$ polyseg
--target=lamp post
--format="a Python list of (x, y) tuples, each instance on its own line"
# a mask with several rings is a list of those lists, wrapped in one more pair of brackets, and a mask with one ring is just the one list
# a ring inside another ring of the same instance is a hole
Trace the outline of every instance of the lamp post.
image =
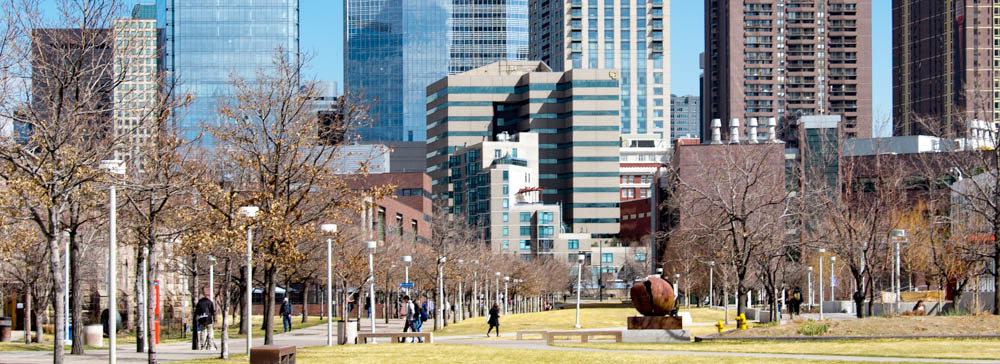
[(503, 299), (504, 297), (503, 306), (503, 313), (505, 316), (508, 312), (508, 303), (509, 299), (508, 290), (508, 283), (510, 279), (510, 277), (505, 275), (504, 280), (504, 294)]
[(679, 282), (680, 274), (678, 273), (676, 274), (675, 275), (675, 280), (674, 284), (675, 298), (681, 297), (680, 296)]
[(714, 260), (709, 262), (710, 268), (710, 281), (709, 302), (709, 308), (711, 307), (714, 301), (713, 302), (714, 288), (714, 268), (715, 264)]
[(327, 250), (327, 262), (326, 266), (327, 276), (326, 295), (325, 299), (326, 303), (327, 319), (327, 346), (333, 346), (333, 340), (332, 301), (332, 234), (336, 234), (338, 226), (335, 224), (322, 224), (321, 227), (322, 232), (327, 235), (327, 242), (326, 246)]
[(819, 293), (819, 316), (820, 320), (824, 320), (824, 314), (822, 305), (824, 301), (823, 282), (823, 264), (824, 266), (823, 257), (823, 253), (825, 253), (825, 248), (818, 248), (819, 258), (819, 279), (818, 283)]
[(499, 305), (500, 301), (501, 303), (500, 296), (499, 285), (499, 281), (501, 274), (500, 272), (496, 272), (495, 275), (495, 283), (494, 287), (496, 298), (495, 302), (493, 303)]
[(836, 256), (831, 256), (830, 259), (831, 263), (830, 274), (831, 279), (830, 280), (830, 296), (831, 302), (835, 300), (835, 284), (836, 280), (835, 269), (834, 265), (836, 260)]
[(900, 278), (901, 272), (901, 264), (900, 257), (901, 243), (906, 241), (906, 231), (902, 229), (895, 229), (891, 231), (891, 235), (895, 243), (895, 258), (894, 281), (896, 300), (896, 312), (899, 313), (900, 309), (899, 303), (901, 299), (900, 295), (900, 291), (901, 282)]
[[(472, 300), (470, 307), (470, 317), (479, 315), (478, 302), (478, 286), (477, 288), (478, 280), (478, 272), (475, 268), (473, 271), (474, 277), (473, 281)], [(478, 267), (480, 261), (476, 260), (473, 260), (473, 264)]]
[(369, 252), (368, 260), (369, 264), (369, 274), (370, 278), (369, 293), (369, 307), (370, 329), (371, 333), (375, 333), (375, 297), (374, 295), (375, 279), (373, 267), (373, 257), (377, 245), (377, 241), (366, 241), (365, 246)]
[(656, 271), (658, 277), (663, 278), (663, 268), (657, 268)]
[(813, 270), (813, 266), (809, 266), (808, 268), (807, 266), (807, 282), (808, 286), (809, 304), (810, 311), (813, 307), (814, 300), (813, 293), (811, 275)]
[(576, 328), (580, 328), (580, 306), (582, 283), (582, 268), (585, 258), (585, 254), (578, 254), (578, 272), (576, 308), (576, 322), (574, 326)]
[[(109, 187), (109, 228), (108, 283), (108, 312), (109, 344), (109, 364), (116, 364), (117, 360), (116, 348), (117, 324), (117, 284), (116, 280), (117, 276), (117, 184), (113, 181)], [(125, 162), (121, 160), (102, 160), (100, 163), (100, 168), (117, 177), (123, 177), (126, 172)]]
[[(244, 319), (246, 323), (246, 351), (249, 355), (252, 345), (252, 326), (251, 322), (252, 302), (252, 248), (253, 234), (252, 227), (248, 223), (247, 232), (246, 269), (246, 299), (247, 309)], [(240, 208), (240, 214), (245, 217), (252, 220), (258, 215), (259, 208), (255, 206), (244, 206)]]
[[(453, 324), (457, 320), (459, 321), (464, 320), (464, 315), (465, 313), (463, 308), (464, 300), (464, 296), (462, 275), (459, 275), (458, 290), (458, 296), (456, 299), (457, 302), (456, 319), (453, 319)], [(460, 267), (464, 267), (464, 259), (459, 259), (458, 263)]]

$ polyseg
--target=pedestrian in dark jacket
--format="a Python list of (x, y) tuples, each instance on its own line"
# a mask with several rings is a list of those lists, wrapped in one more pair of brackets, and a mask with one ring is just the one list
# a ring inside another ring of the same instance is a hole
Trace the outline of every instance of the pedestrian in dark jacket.
[(292, 323), (291, 319), (292, 313), (292, 307), (287, 297), (283, 299), (283, 302), (280, 308), (280, 312), (282, 317), (283, 322), (283, 326), (284, 332), (291, 331), (292, 327)]
[(500, 327), (499, 319), (500, 315), (499, 312), (499, 308), (498, 304), (494, 303), (492, 307), (490, 308), (488, 321), (489, 327), (486, 335), (488, 338), (490, 333), (495, 327), (496, 331), (496, 336), (499, 337), (499, 325)]
[(215, 346), (212, 333), (215, 313), (214, 305), (211, 299), (204, 295), (196, 304), (195, 313), (196, 320), (197, 320), (199, 340), (201, 344), (199, 348), (206, 350), (213, 348)]

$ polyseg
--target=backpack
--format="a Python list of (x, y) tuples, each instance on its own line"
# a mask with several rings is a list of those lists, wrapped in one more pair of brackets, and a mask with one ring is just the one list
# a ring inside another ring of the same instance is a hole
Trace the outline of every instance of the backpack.
[(801, 295), (800, 292), (795, 292), (794, 294), (793, 292), (792, 298), (797, 301), (801, 299)]
[(425, 303), (420, 307), (419, 318), (420, 316), (420, 321), (427, 321), (429, 317), (428, 316), (427, 308)]

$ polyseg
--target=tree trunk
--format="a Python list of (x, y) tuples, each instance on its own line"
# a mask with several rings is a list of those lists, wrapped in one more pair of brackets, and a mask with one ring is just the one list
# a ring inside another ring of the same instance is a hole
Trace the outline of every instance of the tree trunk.
[(199, 329), (195, 310), (199, 298), (198, 289), (199, 282), (198, 281), (199, 276), (198, 273), (198, 261), (196, 255), (191, 255), (191, 261), (192, 279), (189, 287), (191, 299), (191, 309), (190, 313), (191, 321), (192, 343), (192, 350), (199, 350), (199, 337), (198, 333)]
[[(62, 364), (64, 360), (64, 345), (65, 333), (63, 329), (66, 316), (65, 308), (63, 306), (63, 295), (64, 285), (62, 267), (64, 266), (60, 260), (59, 234), (58, 227), (60, 223), (59, 210), (50, 211), (50, 227), (51, 227), (49, 243), (49, 256), (50, 262), (49, 267), (51, 276), (55, 319), (53, 325), (54, 329), (54, 342), (55, 340), (53, 362), (55, 364)], [(117, 277), (109, 277), (109, 279), (114, 279)]]
[(226, 259), (224, 271), (222, 294), (222, 305), (221, 309), (222, 315), (222, 327), (220, 352), (221, 350), (220, 358), (225, 359), (229, 359), (229, 323), (227, 319), (227, 315), (230, 303), (230, 295), (231, 273), (232, 263), (231, 259)]
[[(136, 323), (136, 352), (141, 353), (145, 351), (143, 336), (142, 334), (145, 330), (146, 324), (142, 319), (145, 309), (146, 303), (142, 294), (143, 286), (143, 273), (142, 268), (145, 257), (143, 256), (141, 247), (136, 247), (135, 281), (135, 298), (136, 306), (134, 322)], [(76, 331), (74, 324), (74, 332), (73, 349), (75, 355), (76, 353), (76, 340), (79, 335)], [(76, 316), (76, 310), (74, 305), (74, 318), (73, 322), (78, 322)], [(72, 284), (76, 285), (76, 278)], [(76, 258), (70, 259), (75, 262)]]
[[(865, 294), (863, 280), (863, 276), (859, 275), (855, 275), (855, 280), (854, 281), (857, 288), (852, 297), (855, 304), (856, 314), (856, 318), (863, 318), (864, 316), (863, 307), (864, 309)], [(897, 302), (899, 299), (897, 296)]]
[(30, 344), (32, 343), (31, 339), (32, 335), (31, 330), (32, 297), (31, 292), (31, 287), (26, 285), (25, 292), (25, 303), (23, 313), (24, 311), (25, 316), (22, 320), (24, 321), (24, 334), (25, 344)]
[[(35, 331), (35, 343), (41, 343), (43, 337), (42, 318), (45, 314), (44, 305), (39, 305), (35, 306), (33, 314), (35, 323), (33, 327)], [(54, 331), (62, 331), (61, 328)], [(55, 345), (58, 346), (64, 346), (62, 345)], [(30, 313), (28, 317), (31, 317)]]
[(274, 304), (276, 268), (272, 267), (268, 267), (264, 272), (264, 291), (265, 295), (263, 305), (263, 323), (265, 339), (264, 345), (273, 345)]
[[(994, 303), (992, 313), (994, 315), (1000, 315), (1000, 244), (995, 244), (994, 246), (992, 270), (992, 275), (994, 282)], [(996, 226), (994, 229), (994, 236), (1000, 235)]]
[(302, 323), (307, 323), (308, 313), (309, 290), (308, 280), (303, 285), (304, 288), (303, 293), (302, 317)]
[(151, 298), (150, 303), (146, 305), (147, 315), (146, 314), (147, 321), (144, 326), (148, 333), (148, 349), (147, 356), (149, 364), (157, 364), (156, 350), (157, 342), (155, 336), (155, 329), (153, 323), (159, 321), (159, 317), (156, 314), (157, 305), (156, 304), (156, 298), (152, 298), (156, 293), (155, 283), (158, 276), (158, 265), (153, 262), (157, 262), (157, 253), (155, 249), (155, 241), (147, 242), (148, 252), (146, 259), (149, 262), (148, 267), (148, 279), (146, 288)]
[(72, 330), (73, 335), (71, 353), (75, 355), (81, 355), (85, 353), (84, 348), (84, 328), (82, 316), (82, 304), (81, 285), (82, 277), (80, 277), (80, 245), (76, 238), (75, 232), (70, 237), (70, 298), (70, 303)]

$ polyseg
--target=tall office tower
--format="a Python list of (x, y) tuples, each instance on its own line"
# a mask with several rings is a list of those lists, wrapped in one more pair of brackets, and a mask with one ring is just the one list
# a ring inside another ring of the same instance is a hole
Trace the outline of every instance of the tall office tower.
[(158, 90), (159, 46), (155, 4), (137, 4), (133, 9), (131, 18), (116, 19), (114, 23), (115, 45), (113, 55), (116, 70), (121, 73), (122, 80), (114, 89), (114, 132), (124, 143), (125, 147), (115, 151), (115, 159), (130, 159), (139, 154), (140, 150), (150, 142), (152, 129), (148, 125), (153, 115)]
[(504, 132), (515, 134), (528, 131), (538, 134), (538, 188), (542, 189), (541, 201), (547, 204), (562, 204), (562, 220), (572, 232), (595, 234), (599, 237), (610, 237), (619, 232), (619, 134), (618, 130), (619, 94), (617, 72), (612, 70), (584, 69), (553, 73), (544, 63), (537, 61), (503, 61), (444, 78), (427, 87), (427, 173), (431, 176), (433, 197), (448, 201), (450, 206), (459, 206), (455, 197), (469, 190), (459, 182), (462, 175), (472, 173), (456, 167), (468, 162), (469, 155), (456, 155), (457, 150), (485, 141), (497, 140), (496, 136)]
[(651, 134), (665, 140), (670, 140), (670, 121), (669, 0), (530, 0), (531, 48), (529, 59), (543, 61), (556, 71), (585, 68), (619, 70), (621, 83), (620, 121), (622, 134)]
[(524, 59), (527, 54), (527, 0), (345, 0), (345, 44), (344, 55), (346, 91), (374, 102), (369, 114), (373, 119), (373, 125), (360, 128), (359, 132), (362, 140), (375, 142), (398, 141), (426, 141), (426, 86), (450, 74), (458, 73), (500, 60)]
[(1000, 40), (1000, 19), (995, 14), (1000, 8), (995, 2), (964, 0), (893, 0), (893, 124), (894, 135), (962, 135), (968, 120), (1000, 121), (1000, 66), (1000, 55), (997, 51)]
[(681, 96), (671, 95), (671, 120), (670, 125), (672, 138), (671, 142), (679, 138), (691, 138), (696, 139), (700, 138), (701, 118), (701, 111), (702, 107), (699, 96)]
[[(869, 138), (872, 133), (871, 0), (757, 0), (751, 1), (705, 0), (704, 104), (703, 130), (711, 130), (712, 119), (721, 119), (723, 138), (728, 138), (729, 120), (756, 119), (777, 118), (779, 129), (784, 130), (783, 139), (795, 139), (791, 129), (801, 115), (842, 115), (845, 137)], [(711, 137), (710, 133), (702, 133), (703, 142)]]
[(205, 0), (193, 1), (157, 0), (157, 20), (164, 30), (164, 65), (171, 78), (177, 82), (177, 95), (192, 94), (196, 100), (177, 116), (183, 137), (190, 141), (204, 133), (201, 144), (209, 148), (215, 143), (202, 125), (217, 125), (225, 120), (217, 112), (218, 106), (231, 95), (230, 76), (234, 75), (250, 80), (256, 77), (258, 71), (272, 69), (275, 52), (279, 49), (293, 61), (299, 56), (299, 0), (257, 0), (250, 2), (236, 2), (228, 0)]
[(525, 60), (528, 56), (528, 0), (452, 0), (452, 46), (450, 52), (449, 74), (457, 74), (501, 60)]

